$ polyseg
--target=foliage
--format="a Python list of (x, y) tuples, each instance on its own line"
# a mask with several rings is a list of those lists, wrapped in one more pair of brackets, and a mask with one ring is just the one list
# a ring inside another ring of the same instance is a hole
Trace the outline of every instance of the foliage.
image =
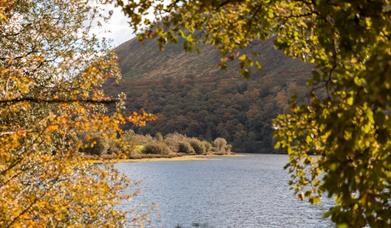
[(6, 20), (10, 10), (11, 10), (14, 3), (14, 1), (12, 0), (0, 0), (0, 23), (4, 20)]
[[(335, 199), (336, 204), (330, 210), (328, 214), (334, 222), (341, 226), (362, 227), (368, 225), (376, 227), (388, 227), (391, 222), (390, 188), (391, 158), (391, 120), (390, 115), (391, 93), (390, 62), (391, 54), (391, 8), (389, 0), (364, 1), (358, 0), (318, 0), (314, 1), (284, 0), (215, 0), (130, 1), (126, 4), (121, 0), (116, 0), (117, 3), (131, 19), (133, 30), (139, 33), (140, 40), (147, 38), (156, 38), (161, 46), (171, 41), (176, 42), (180, 36), (185, 40), (183, 47), (189, 51), (201, 42), (213, 45), (222, 53), (221, 63), (223, 68), (230, 59), (238, 61), (243, 75), (248, 75), (252, 67), (259, 67), (259, 62), (253, 57), (258, 55), (260, 50), (254, 50), (254, 55), (243, 53), (243, 48), (249, 46), (253, 41), (274, 38), (276, 46), (292, 57), (296, 57), (317, 66), (312, 79), (309, 83), (313, 91), (308, 104), (294, 105), (289, 114), (279, 116), (274, 123), (276, 129), (275, 136), (277, 140), (276, 147), (286, 150), (290, 157), (288, 169), (292, 175), (291, 184), (298, 194), (316, 204), (324, 193)], [(328, 94), (322, 95), (318, 91), (321, 87)], [(151, 20), (149, 14), (153, 14), (158, 24)], [(320, 157), (315, 159), (308, 155), (312, 153)]]
[[(114, 143), (110, 147), (114, 147), (116, 151), (114, 155), (118, 157), (136, 158), (151, 157), (148, 155), (165, 155), (180, 156), (183, 154), (193, 154), (206, 155), (209, 153), (218, 152), (218, 154), (223, 154), (230, 153), (230, 150), (219, 150), (213, 146), (210, 142), (192, 137), (187, 137), (178, 133), (171, 133), (162, 138), (164, 140), (148, 135), (144, 135), (136, 134), (132, 131), (128, 131)], [(230, 148), (231, 146), (227, 143), (225, 139), (221, 139), (226, 143), (224, 148)], [(114, 158), (116, 157), (110, 156), (108, 158)], [(109, 151), (114, 149), (110, 148)]]
[(225, 139), (221, 138), (216, 138), (213, 143), (215, 147), (219, 150), (223, 150), (226, 147), (227, 143)]
[(81, 152), (82, 152), (93, 155), (101, 155), (107, 153), (107, 152), (109, 148), (109, 144), (107, 140), (101, 137), (97, 136), (92, 136), (94, 137), (90, 137), (84, 141), (82, 146), (81, 147)]
[(203, 143), (205, 149), (205, 153), (207, 154), (211, 152), (213, 148), (212, 144), (211, 143), (207, 141), (203, 141), (202, 143)]
[(213, 144), (217, 152), (230, 152), (230, 147), (227, 142), (224, 138), (218, 137), (220, 138), (216, 138), (213, 142)]
[(143, 149), (143, 153), (148, 154), (156, 154), (167, 155), (171, 153), (171, 151), (169, 147), (165, 144), (161, 142), (152, 142), (154, 143), (149, 143), (145, 145)]
[(205, 144), (202, 141), (195, 138), (193, 138), (189, 140), (189, 143), (194, 150), (196, 154), (206, 154), (207, 150), (206, 152)]
[(159, 132), (157, 132), (155, 136), (156, 140), (159, 141), (163, 141), (164, 140), (163, 135)]
[(182, 153), (191, 154), (195, 153), (194, 149), (193, 148), (190, 144), (189, 142), (185, 141), (181, 142), (179, 142), (178, 147), (178, 152)]
[[(115, 56), (106, 49), (104, 43), (99, 43), (95, 37), (89, 35), (90, 26), (87, 22), (95, 18), (99, 21), (101, 11), (92, 7), (85, 1), (74, 0), (58, 1), (36, 0), (37, 1), (22, 0), (18, 1), (0, 1), (0, 196), (0, 227), (92, 226), (123, 226), (131, 219), (138, 220), (126, 211), (119, 210), (118, 205), (125, 200), (130, 200), (133, 194), (123, 194), (123, 190), (131, 183), (121, 175), (110, 165), (97, 165), (85, 159), (78, 152), (83, 143), (80, 136), (87, 132), (92, 132), (106, 139), (113, 139), (122, 132), (120, 126), (127, 122), (142, 125), (152, 117), (148, 114), (140, 113), (128, 115), (123, 114), (123, 96), (117, 99), (105, 96), (101, 89), (103, 82), (109, 78), (119, 79), (120, 75)], [(116, 107), (114, 112), (109, 115), (106, 107), (109, 103)]]
[(185, 136), (177, 133), (170, 133), (166, 135), (164, 141), (170, 148), (173, 151), (178, 151), (179, 153), (180, 149), (179, 145), (182, 141), (183, 142), (187, 141)]
[(109, 143), (109, 147), (108, 152), (111, 156), (111, 158), (121, 158), (126, 157), (130, 158), (133, 156), (137, 155), (142, 154), (144, 149), (144, 145), (148, 144), (149, 143), (154, 142), (154, 139), (149, 135), (145, 136), (143, 135), (137, 134), (132, 130), (126, 130), (122, 135), (121, 133), (120, 137), (113, 140)]
[(218, 78), (207, 84), (199, 79), (165, 80), (153, 82), (147, 90), (144, 86), (138, 89), (132, 86), (132, 90), (127, 92), (127, 107), (131, 109), (145, 108), (148, 112), (155, 113), (160, 118), (141, 128), (135, 128), (135, 132), (143, 134), (161, 132), (165, 134), (176, 132), (192, 137), (201, 138), (211, 142), (218, 137), (222, 137), (232, 143), (234, 152), (245, 152), (250, 153), (254, 152), (273, 153), (272, 136), (272, 121), (279, 113), (283, 113), (285, 108), (290, 106), (288, 96), (297, 95), (297, 101), (303, 103), (305, 95), (305, 78), (295, 77), (300, 82), (286, 81), (286, 75), (275, 74), (243, 81), (236, 80), (228, 81)]

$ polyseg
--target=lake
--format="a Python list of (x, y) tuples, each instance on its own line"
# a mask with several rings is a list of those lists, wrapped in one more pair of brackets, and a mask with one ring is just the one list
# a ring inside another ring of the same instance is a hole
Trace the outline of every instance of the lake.
[(116, 165), (119, 170), (133, 180), (141, 180), (140, 188), (141, 194), (132, 202), (138, 204), (142, 202), (147, 205), (154, 203), (159, 205), (152, 215), (153, 220), (150, 227), (193, 227), (199, 223), (205, 227), (285, 227), (333, 227), (331, 222), (322, 218), (323, 213), (329, 205), (325, 201), (318, 205), (310, 205), (309, 203), (297, 200), (287, 184), (289, 178), (287, 171), (282, 168), (288, 161), (287, 155), (266, 155), (262, 154), (254, 155), (247, 154), (239, 157), (218, 157), (206, 160), (186, 161), (167, 161), (140, 163), (121, 163)]

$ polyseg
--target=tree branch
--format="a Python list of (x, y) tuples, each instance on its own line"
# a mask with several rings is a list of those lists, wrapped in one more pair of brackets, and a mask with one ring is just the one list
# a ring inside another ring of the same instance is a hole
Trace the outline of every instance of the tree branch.
[(54, 99), (35, 98), (33, 97), (18, 97), (20, 98), (15, 98), (3, 100), (0, 100), (0, 104), (13, 104), (21, 102), (40, 103), (76, 103), (97, 104), (113, 104), (119, 102), (119, 99), (117, 98), (96, 99), (90, 99), (92, 98), (84, 99), (60, 99), (62, 98)]

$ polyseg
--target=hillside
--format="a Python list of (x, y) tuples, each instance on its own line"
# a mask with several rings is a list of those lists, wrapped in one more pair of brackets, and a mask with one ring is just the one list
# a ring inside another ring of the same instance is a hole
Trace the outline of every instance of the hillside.
[(161, 52), (154, 41), (147, 41), (142, 44), (135, 40), (131, 40), (119, 46), (116, 50), (123, 76), (123, 81), (118, 85), (110, 85), (109, 93), (114, 94), (122, 91), (126, 93), (128, 98), (127, 105), (130, 110), (143, 109), (158, 115), (158, 120), (137, 131), (148, 134), (177, 132), (191, 136), (195, 136), (209, 140), (219, 137), (223, 137), (233, 144), (234, 151), (249, 152), (272, 152), (272, 135), (271, 121), (277, 114), (286, 111), (289, 106), (289, 96), (296, 95), (302, 101), (305, 94), (305, 82), (311, 72), (312, 67), (299, 61), (288, 58), (278, 51), (274, 49), (272, 41), (254, 44), (251, 48), (258, 50), (262, 53), (261, 59), (264, 67), (260, 71), (254, 72), (250, 79), (244, 79), (238, 72), (238, 68), (233, 64), (226, 70), (221, 70), (218, 65), (219, 55), (217, 51), (207, 46), (200, 47), (198, 53), (186, 53), (180, 44), (170, 44)]

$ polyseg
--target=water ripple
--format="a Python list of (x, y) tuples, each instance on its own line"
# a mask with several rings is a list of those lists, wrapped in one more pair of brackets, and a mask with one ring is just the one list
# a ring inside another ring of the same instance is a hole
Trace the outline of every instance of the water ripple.
[(210, 227), (257, 227), (264, 227), (268, 228), (279, 227), (299, 227), (310, 228), (333, 227), (329, 220), (322, 219), (322, 215), (329, 202), (323, 203), (315, 206), (295, 199), (287, 184), (288, 176), (283, 167), (287, 161), (287, 155), (247, 155), (240, 157), (230, 157), (219, 159), (195, 161), (171, 161), (144, 163), (123, 163), (117, 165), (118, 169), (132, 179), (142, 180), (141, 188), (142, 194), (135, 200), (135, 204), (142, 202), (149, 204), (158, 203), (160, 216), (153, 216), (152, 227)]

